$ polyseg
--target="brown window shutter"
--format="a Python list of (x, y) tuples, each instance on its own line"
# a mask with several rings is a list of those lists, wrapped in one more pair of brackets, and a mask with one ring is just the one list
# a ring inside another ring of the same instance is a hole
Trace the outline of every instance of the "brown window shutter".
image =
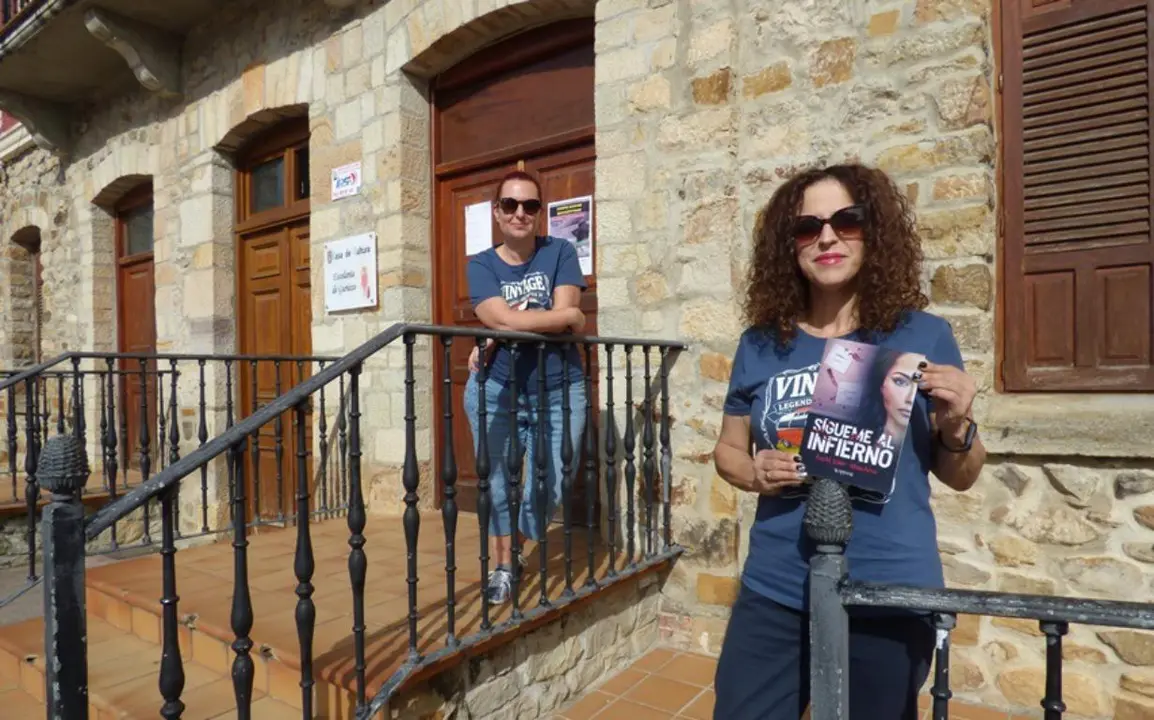
[(1154, 245), (1151, 230), (1151, 48), (1151, 0), (1003, 0), (1005, 304), (1004, 384), (1007, 391), (1154, 391), (1154, 369), (1151, 365)]

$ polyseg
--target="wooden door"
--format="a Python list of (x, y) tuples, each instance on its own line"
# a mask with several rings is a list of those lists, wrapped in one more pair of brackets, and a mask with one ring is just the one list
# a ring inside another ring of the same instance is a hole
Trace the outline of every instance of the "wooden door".
[[(117, 283), (117, 321), (119, 351), (124, 353), (156, 354), (156, 343), (153, 205), (151, 184), (147, 184), (126, 195), (116, 209)], [(122, 463), (133, 469), (141, 469), (142, 430), (146, 438), (151, 474), (157, 470), (157, 363), (152, 359), (145, 361), (143, 378), (140, 359), (121, 359), (118, 366), (121, 373), (119, 399), (121, 417), (125, 418), (124, 433), (121, 441)]]
[[(240, 353), (264, 359), (240, 363), (236, 369), (239, 391), (237, 418), (247, 417), (312, 374), (310, 364), (296, 360), (311, 355), (311, 302), (307, 120), (274, 131), (251, 148), (238, 180), (239, 221), (237, 226), (238, 328)], [(275, 522), (295, 513), (297, 477), (295, 412), (288, 411), (276, 422), (264, 425), (246, 458), (246, 505), (249, 518)], [(312, 404), (305, 420), (308, 482), (311, 496), (314, 483), (312, 461)]]
[[(522, 167), (537, 174), (542, 183), (545, 203), (594, 193), (593, 22), (583, 19), (548, 26), (490, 48), (437, 79), (434, 85), (433, 143), (436, 180), (433, 255), (435, 320), (439, 324), (481, 327), (470, 304), (466, 274), (465, 212), (468, 205), (491, 203), (496, 184), (505, 173)], [(450, 369), (452, 393), (452, 432), (456, 451), (458, 501), (460, 509), (475, 513), (477, 488), (472, 431), (463, 410), (463, 390), (468, 377), (467, 359), (474, 343), (458, 340), (453, 347)], [(575, 450), (574, 521), (586, 522), (585, 484), (580, 469), (584, 459), (579, 448)], [(442, 385), (437, 381), (435, 457), (439, 481), (445, 431)], [(581, 305), (588, 318), (586, 333), (596, 334), (596, 278), (590, 274)], [(435, 378), (445, 377), (441, 352), (435, 353)], [(538, 235), (546, 232), (547, 214), (543, 209), (538, 222)], [(495, 221), (490, 224), (495, 244), (500, 238)], [(438, 501), (444, 496), (438, 483)]]

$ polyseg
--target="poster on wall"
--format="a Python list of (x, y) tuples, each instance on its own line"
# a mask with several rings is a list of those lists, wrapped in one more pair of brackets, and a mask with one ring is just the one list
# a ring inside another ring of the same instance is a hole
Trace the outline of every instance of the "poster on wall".
[(356, 161), (333, 169), (331, 175), (331, 199), (335, 200), (357, 195), (361, 188), (363, 180), (362, 175), (362, 162)]
[(492, 246), (492, 217), (491, 206), (489, 202), (480, 202), (465, 206), (465, 235), (466, 255), (471, 256), (488, 249)]
[(548, 227), (547, 231), (550, 236), (567, 240), (573, 244), (577, 253), (583, 275), (589, 276), (593, 274), (593, 242), (592, 238), (593, 218), (593, 196), (582, 196), (549, 203), (547, 213)]
[(327, 242), (325, 246), (324, 266), (325, 288), (325, 310), (329, 312), (375, 307), (377, 303), (378, 284), (377, 261), (377, 236), (375, 232), (371, 232)]

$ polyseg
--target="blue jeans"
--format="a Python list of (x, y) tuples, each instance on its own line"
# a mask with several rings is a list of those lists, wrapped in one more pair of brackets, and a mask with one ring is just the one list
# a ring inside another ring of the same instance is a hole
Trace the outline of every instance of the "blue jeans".
[[(540, 419), (544, 422), (546, 474), (545, 527), (539, 521), (536, 457), (535, 453), (538, 419), (537, 395), (517, 394), (516, 433), (522, 451), (521, 490), (521, 504), (518, 516), (518, 532), (535, 541), (541, 540), (561, 499), (563, 479), (561, 452), (563, 423), (562, 393), (568, 391), (570, 400), (571, 477), (575, 477), (580, 456), (587, 405), (583, 382), (578, 382), (554, 388), (546, 392), (546, 414)], [(510, 410), (512, 391), (504, 382), (488, 379), (485, 384), (487, 448), (490, 468), (489, 485), (491, 504), (489, 531), (491, 536), (508, 536), (512, 534), (509, 491), (511, 481), (508, 464), (508, 453), (512, 438)], [(464, 394), (464, 407), (472, 429), (474, 449), (478, 457), (482, 451), (479, 447), (479, 385), (476, 374), (472, 373), (467, 382)]]

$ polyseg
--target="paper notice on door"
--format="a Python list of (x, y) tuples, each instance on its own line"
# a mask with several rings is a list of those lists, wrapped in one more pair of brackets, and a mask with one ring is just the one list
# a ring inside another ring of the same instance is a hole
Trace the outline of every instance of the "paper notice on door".
[(465, 235), (466, 255), (471, 256), (488, 249), (492, 246), (492, 216), (489, 202), (481, 202), (465, 206)]
[(593, 196), (581, 196), (549, 203), (547, 210), (549, 236), (567, 240), (572, 243), (577, 254), (582, 273), (587, 276), (593, 275), (593, 242), (592, 238), (593, 220)]

